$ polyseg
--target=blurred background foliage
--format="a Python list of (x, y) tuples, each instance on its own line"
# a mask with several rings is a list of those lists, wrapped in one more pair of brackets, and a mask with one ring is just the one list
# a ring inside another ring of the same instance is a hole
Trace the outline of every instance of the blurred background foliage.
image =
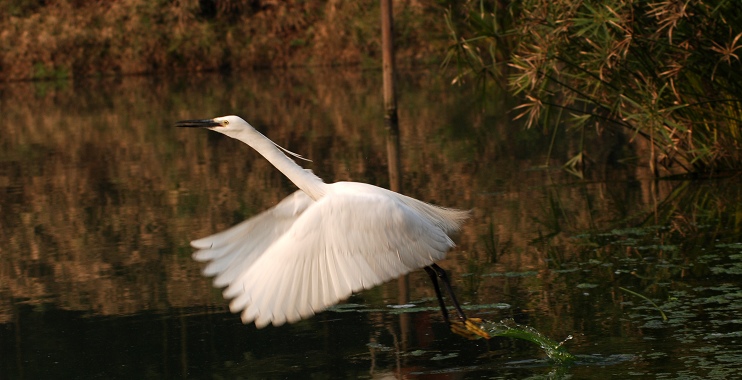
[[(0, 0), (0, 24), (0, 80), (36, 79), (181, 71), (206, 71), (253, 68), (303, 66), (356, 65), (363, 67), (380, 67), (379, 3), (375, 0), (346, 1), (260, 0), (126, 0), (111, 2), (87, 0)], [(447, 42), (442, 20), (444, 4), (414, 1), (395, 2), (397, 60), (401, 65), (436, 63)]]

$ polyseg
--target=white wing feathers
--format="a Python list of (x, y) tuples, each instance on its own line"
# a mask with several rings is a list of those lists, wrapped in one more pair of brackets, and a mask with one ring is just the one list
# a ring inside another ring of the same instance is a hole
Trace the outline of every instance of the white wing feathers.
[(226, 230), (208, 237), (192, 241), (191, 245), (199, 250), (192, 255), (195, 260), (204, 262), (211, 261), (203, 270), (205, 276), (216, 276), (213, 284), (217, 287), (223, 287), (229, 284), (258, 258), (280, 236), (290, 227), (299, 216), (313, 202), (303, 191), (297, 191), (284, 199), (274, 207)]
[(455, 245), (446, 233), (456, 229), (467, 216), (467, 212), (436, 207), (396, 193), (375, 188), (373, 192), (356, 191), (329, 194), (315, 202), (299, 191), (288, 197), (274, 207), (224, 232), (192, 242), (193, 247), (202, 248), (193, 255), (197, 261), (212, 261), (204, 270), (205, 275), (216, 275), (215, 286), (226, 286), (224, 298), (231, 298), (230, 309), (234, 312), (242, 311), (241, 319), (245, 324), (254, 321), (259, 328), (271, 323), (277, 325), (294, 322), (320, 311), (350, 296), (352, 292), (366, 289), (443, 259), (446, 252)]

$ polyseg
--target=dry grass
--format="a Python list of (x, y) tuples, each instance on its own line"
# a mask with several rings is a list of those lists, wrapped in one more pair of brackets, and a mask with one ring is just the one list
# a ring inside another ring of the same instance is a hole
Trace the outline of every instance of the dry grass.
[[(376, 66), (380, 60), (379, 12), (377, 0), (347, 2), (334, 0), (326, 2), (291, 0), (287, 1), (193, 0), (168, 1), (126, 0), (102, 3), (90, 0), (24, 1), (0, 0), (0, 8), (9, 11), (0, 15), (0, 81), (101, 75), (150, 73), (177, 70), (189, 71), (318, 65), (355, 65)], [(444, 27), (436, 20), (442, 12), (439, 8), (412, 1), (395, 2), (395, 20), (397, 24), (398, 61), (403, 64), (437, 61), (436, 50), (441, 51), (445, 43)]]

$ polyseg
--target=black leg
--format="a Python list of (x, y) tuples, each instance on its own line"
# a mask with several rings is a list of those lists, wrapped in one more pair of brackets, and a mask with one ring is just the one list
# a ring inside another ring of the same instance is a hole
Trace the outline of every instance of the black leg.
[(449, 323), (447, 312), (438, 283), (437, 279), (440, 278), (446, 288), (453, 303), (462, 322), (466, 321), (467, 317), (465, 315), (456, 298), (448, 277), (444, 269), (443, 269), (436, 264), (433, 264), (425, 268), (433, 283), (445, 321)]
[[(450, 281), (445, 270), (435, 264), (433, 264), (424, 268), (433, 282), (434, 287), (444, 319), (451, 331), (468, 339), (477, 339), (481, 338), (490, 339), (491, 337), (487, 332), (483, 330), (481, 324), (482, 320), (478, 318), (468, 319), (464, 313), (454, 294)], [(461, 321), (452, 323), (449, 318), (445, 304), (443, 300), (438, 280), (439, 278), (443, 282), (456, 309), (459, 317)]]
[(444, 302), (442, 296), (440, 288), (437, 279), (438, 276), (436, 272), (431, 266), (426, 266), (428, 267), (423, 267), (429, 276), (433, 284), (434, 288), (443, 317), (445, 322), (448, 324), (450, 323), (448, 313)]

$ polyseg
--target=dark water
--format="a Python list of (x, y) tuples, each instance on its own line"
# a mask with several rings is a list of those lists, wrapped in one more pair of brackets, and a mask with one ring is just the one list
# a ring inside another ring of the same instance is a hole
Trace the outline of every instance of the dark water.
[(409, 308), (396, 307), (406, 292), (397, 280), (354, 295), (344, 304), (293, 325), (261, 329), (242, 325), (190, 256), (189, 241), (219, 231), (277, 203), (295, 187), (248, 146), (207, 131), (172, 129), (174, 120), (240, 114), (275, 142), (314, 161), (305, 165), (328, 182), (348, 179), (388, 186), (386, 144), (378, 72), (303, 72), (261, 72), (240, 76), (145, 77), (70, 83), (5, 84), (0, 91), (0, 378), (530, 378), (643, 378), (726, 379), (742, 372), (742, 297), (741, 182), (735, 177), (702, 181), (655, 181), (635, 163), (648, 147), (607, 130), (584, 141), (590, 154), (584, 170), (570, 173), (560, 166), (580, 150), (580, 140), (558, 132), (549, 158), (552, 134), (535, 129), (525, 131), (511, 120), (510, 102), (493, 96), (484, 108), (473, 89), (451, 86), (431, 73), (404, 74), (400, 86), (403, 192), (434, 204), (473, 210), (473, 216), (456, 240), (459, 245), (440, 265), (448, 269), (469, 314), (493, 321), (508, 319), (531, 327), (563, 344), (579, 361), (570, 367), (548, 362), (542, 350), (529, 342), (500, 338), (470, 341), (451, 333), (443, 323), (428, 278), (422, 270), (409, 275)]

